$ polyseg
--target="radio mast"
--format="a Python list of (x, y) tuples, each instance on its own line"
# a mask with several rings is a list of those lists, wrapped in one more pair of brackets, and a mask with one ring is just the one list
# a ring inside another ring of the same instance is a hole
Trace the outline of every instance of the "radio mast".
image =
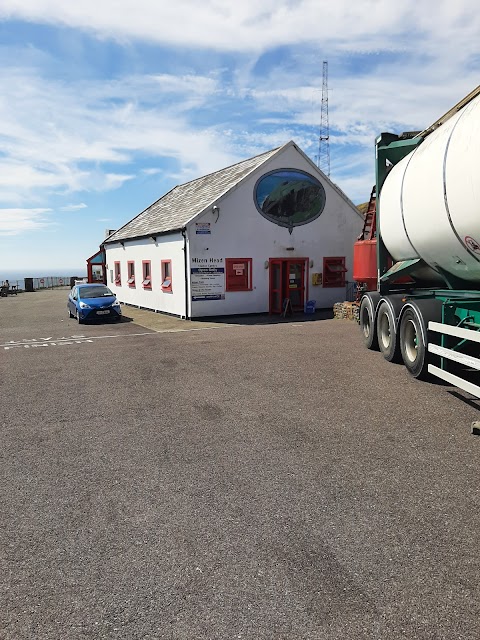
[(328, 100), (328, 61), (323, 61), (322, 88), (321, 113), (318, 152), (318, 168), (328, 177), (330, 177), (330, 158), (329, 135), (329, 123)]

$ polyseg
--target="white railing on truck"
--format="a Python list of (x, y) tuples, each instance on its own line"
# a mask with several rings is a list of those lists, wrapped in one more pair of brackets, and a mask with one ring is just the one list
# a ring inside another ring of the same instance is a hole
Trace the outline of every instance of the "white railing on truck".
[[(429, 352), (439, 355), (439, 356), (456, 362), (473, 369), (480, 371), (480, 359), (435, 344), (429, 343), (428, 348)], [(432, 374), (459, 388), (480, 399), (480, 386), (474, 384), (460, 377), (433, 365), (428, 365), (428, 371)], [(435, 332), (475, 342), (480, 344), (480, 333), (472, 330), (436, 322), (429, 322), (428, 329)]]

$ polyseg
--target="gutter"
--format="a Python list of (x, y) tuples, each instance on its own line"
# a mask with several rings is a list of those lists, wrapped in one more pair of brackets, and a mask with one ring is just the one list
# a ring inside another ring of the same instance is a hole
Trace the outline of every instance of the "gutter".
[[(156, 238), (157, 236), (161, 236), (173, 234), (177, 233), (181, 231), (183, 232), (183, 228), (176, 228), (174, 229), (170, 229), (165, 231), (153, 232), (148, 233), (134, 236), (130, 236), (122, 238), (117, 239), (111, 239), (107, 238), (103, 244), (112, 244), (125, 243), (129, 241), (132, 241), (149, 238)], [(113, 238), (113, 233), (111, 237)]]
[(184, 239), (184, 245), (183, 249), (184, 253), (184, 273), (185, 283), (184, 281), (185, 287), (185, 318), (186, 320), (190, 319), (188, 313), (189, 294), (188, 281), (188, 268), (187, 251), (187, 247), (186, 226), (180, 230)]

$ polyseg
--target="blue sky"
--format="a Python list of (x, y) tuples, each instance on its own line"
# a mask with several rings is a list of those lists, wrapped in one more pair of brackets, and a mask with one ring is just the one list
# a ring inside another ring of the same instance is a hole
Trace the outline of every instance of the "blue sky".
[(401, 3), (384, 0), (276, 0), (175, 0), (81, 0), (1, 0), (0, 15), (0, 279), (2, 270), (84, 270), (85, 259), (96, 251), (106, 229), (116, 229), (176, 185), (293, 140), (316, 162), (321, 104), (322, 60), (329, 61), (329, 86), (331, 178), (356, 203), (367, 200), (374, 180), (373, 143), (378, 132), (424, 129), (479, 84), (480, 13), (474, 0), (443, 1), (405, 0)]

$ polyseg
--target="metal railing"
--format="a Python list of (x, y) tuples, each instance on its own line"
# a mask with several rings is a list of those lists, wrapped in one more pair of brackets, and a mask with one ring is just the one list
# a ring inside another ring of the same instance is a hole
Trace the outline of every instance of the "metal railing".
[(75, 280), (80, 280), (83, 278), (76, 276), (41, 276), (37, 277), (27, 278), (12, 280), (0, 280), (0, 286), (5, 287), (8, 281), (8, 289), (9, 293), (14, 292), (33, 291), (45, 289), (50, 289), (66, 287), (70, 288), (74, 283)]
[[(67, 286), (69, 287), (71, 278), (70, 276), (46, 276), (44, 277), (32, 278), (34, 290), (46, 289), (50, 289)], [(25, 280), (29, 280), (27, 277)]]

